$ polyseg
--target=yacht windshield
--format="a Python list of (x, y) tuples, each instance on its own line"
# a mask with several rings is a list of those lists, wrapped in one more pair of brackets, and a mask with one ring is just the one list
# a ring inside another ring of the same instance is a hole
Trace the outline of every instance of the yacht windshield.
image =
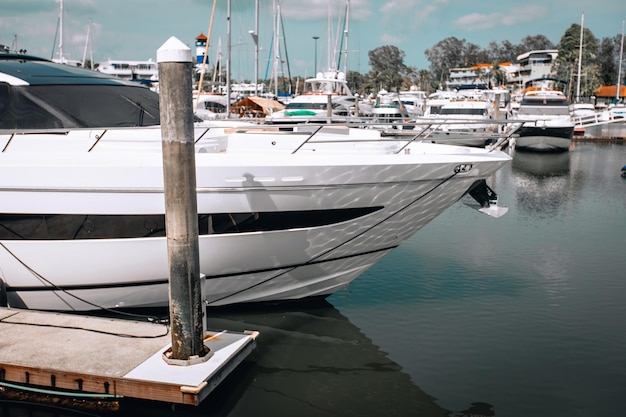
[(0, 83), (0, 129), (18, 130), (25, 129), (42, 129), (145, 126), (159, 124), (160, 120), (158, 95), (144, 86), (86, 84), (78, 85), (69, 84), (61, 85), (56, 84), (16, 86)]

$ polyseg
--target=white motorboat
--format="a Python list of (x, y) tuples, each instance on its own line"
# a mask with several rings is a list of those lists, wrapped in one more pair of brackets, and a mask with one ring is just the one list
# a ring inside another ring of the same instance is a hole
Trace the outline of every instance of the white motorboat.
[(525, 121), (517, 132), (519, 136), (515, 144), (516, 149), (525, 150), (551, 152), (567, 151), (573, 138), (575, 125), (569, 111), (569, 101), (562, 91), (543, 89), (531, 90), (524, 93), (517, 115), (518, 118)]
[(344, 73), (336, 71), (319, 72), (314, 78), (309, 78), (304, 81), (304, 92), (290, 100), (284, 109), (276, 112), (266, 117), (266, 123), (273, 124), (316, 123), (336, 122), (345, 123), (355, 114), (356, 98), (349, 88)]
[(422, 130), (426, 128), (425, 134), (431, 142), (467, 146), (483, 147), (497, 141), (498, 137), (499, 125), (493, 123), (495, 112), (493, 102), (483, 98), (455, 98), (441, 104), (437, 114), (433, 114), (423, 119), (415, 126), (414, 130)]
[(137, 81), (149, 84), (158, 82), (158, 69), (157, 62), (150, 59), (142, 61), (130, 60), (115, 60), (109, 59), (109, 60), (98, 63), (96, 70), (103, 73), (124, 79)]
[[(226, 128), (196, 125), (195, 132), (200, 264), (206, 305), (215, 306), (255, 302), (273, 302), (329, 295), (344, 287), (468, 192), (480, 202), (485, 213), (500, 214), (492, 192), (484, 181), (512, 158), (498, 150), (474, 149), (384, 138), (379, 131), (336, 126), (316, 127), (309, 125), (286, 132), (277, 127), (230, 126)], [(12, 307), (51, 310), (93, 310), (105, 308), (166, 306), (168, 301), (168, 262), (160, 127), (156, 126), (118, 128), (93, 125), (78, 129), (67, 117), (59, 118), (72, 126), (55, 123), (45, 129), (42, 120), (66, 113), (59, 107), (42, 118), (36, 130), (0, 123), (0, 300)], [(14, 97), (20, 97), (38, 81), (23, 74), (48, 73), (49, 88), (61, 73), (65, 82), (79, 73), (81, 85), (86, 86), (88, 75), (73, 69), (61, 69), (46, 61), (0, 61), (0, 109), (12, 109)], [(49, 106), (43, 84), (36, 89), (40, 103)], [(112, 85), (96, 75), (95, 83), (102, 89)]]
[(203, 92), (198, 95), (195, 91), (192, 97), (195, 116), (202, 120), (206, 120), (225, 119), (229, 116), (227, 112), (229, 99), (227, 95), (216, 93), (209, 93)]
[(399, 92), (399, 98), (402, 102), (406, 108), (411, 118), (415, 118), (423, 116), (425, 110), (426, 104), (426, 93), (417, 89), (416, 85), (412, 85), (409, 90)]
[(413, 127), (408, 124), (412, 121), (407, 108), (400, 98), (398, 93), (390, 93), (385, 90), (381, 90), (377, 95), (375, 103), (371, 106), (371, 118), (368, 122), (368, 126), (379, 129), (409, 129)]

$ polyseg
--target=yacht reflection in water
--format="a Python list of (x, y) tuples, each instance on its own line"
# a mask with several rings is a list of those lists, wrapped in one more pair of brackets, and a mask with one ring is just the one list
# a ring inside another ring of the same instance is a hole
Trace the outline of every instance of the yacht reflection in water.
[[(248, 329), (260, 331), (255, 350), (197, 407), (164, 404), (127, 399), (121, 400), (118, 415), (190, 417), (203, 416), (294, 416), (298, 417), (317, 416), (363, 416), (404, 415), (445, 416), (449, 413), (437, 405), (434, 399), (416, 387), (408, 375), (342, 314), (325, 300), (314, 300), (296, 308), (292, 305), (208, 310), (207, 328), (217, 330), (225, 329), (236, 331)], [(167, 316), (167, 310), (149, 310), (150, 315)], [(11, 417), (28, 414), (11, 413)], [(17, 405), (13, 403), (11, 410), (15, 412)], [(57, 416), (52, 408), (50, 417)]]
[(265, 309), (209, 312), (207, 323), (208, 328), (236, 330), (253, 329), (261, 332), (249, 367), (231, 379), (239, 386), (245, 381), (246, 387), (238, 391), (227, 387), (206, 400), (207, 410), (224, 404), (224, 396), (230, 396), (231, 408), (227, 414), (233, 416), (248, 416), (257, 414), (262, 407), (268, 415), (283, 416), (337, 416), (411, 415), (444, 416), (448, 413), (435, 403), (435, 399), (419, 389), (407, 374), (341, 313), (324, 299), (290, 310), (288, 306)]
[(521, 211), (525, 211), (531, 214), (540, 213), (556, 214), (559, 206), (567, 200), (568, 194), (570, 171), (570, 152), (554, 153), (546, 153), (524, 152), (518, 150), (513, 153), (512, 169), (517, 199), (517, 205)]
[[(152, 417), (263, 416), (294, 416), (298, 417), (319, 416), (414, 416), (441, 417), (453, 415), (459, 417), (474, 415), (476, 410), (490, 410), (492, 406), (485, 403), (472, 403), (467, 410), (451, 412), (438, 405), (436, 399), (424, 392), (412, 382), (411, 378), (360, 330), (327, 301), (319, 299), (295, 306), (286, 304), (268, 307), (238, 307), (234, 309), (208, 309), (207, 328), (214, 330), (227, 329), (233, 331), (256, 330), (260, 332), (255, 350), (197, 407), (166, 404), (122, 398), (117, 412), (102, 412), (91, 410), (84, 414), (63, 409), (0, 401), (0, 415), (10, 417), (28, 415), (35, 409), (39, 417), (71, 417), (83, 415)], [(163, 309), (151, 309), (143, 312), (164, 318), (168, 313)]]

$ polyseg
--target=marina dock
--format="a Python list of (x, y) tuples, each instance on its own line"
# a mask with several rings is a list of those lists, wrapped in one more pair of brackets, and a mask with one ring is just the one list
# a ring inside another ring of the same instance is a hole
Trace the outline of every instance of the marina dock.
[(204, 344), (214, 353), (206, 362), (185, 366), (167, 364), (163, 356), (172, 344), (168, 326), (160, 324), (78, 315), (0, 308), (0, 393), (7, 390), (16, 390), (57, 397), (113, 400), (126, 397), (179, 404), (198, 405), (240, 363), (246, 358), (255, 347), (257, 332), (238, 333), (225, 331), (205, 332)]

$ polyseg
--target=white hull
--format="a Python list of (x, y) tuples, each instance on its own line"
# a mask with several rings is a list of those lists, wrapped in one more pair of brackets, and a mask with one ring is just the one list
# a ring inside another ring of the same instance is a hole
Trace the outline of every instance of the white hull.
[(565, 151), (570, 149), (571, 139), (567, 138), (552, 136), (544, 136), (535, 135), (531, 136), (517, 137), (515, 144), (516, 149), (525, 150), (552, 152)]
[(568, 150), (574, 133), (574, 123), (570, 115), (568, 100), (562, 92), (557, 90), (533, 90), (525, 93), (518, 112), (518, 118), (527, 120), (518, 131), (519, 136), (516, 140), (516, 149), (545, 152), (560, 152)]
[(543, 152), (557, 152), (568, 151), (574, 134), (574, 124), (569, 118), (565, 120), (551, 120), (525, 123), (519, 131), (519, 135), (516, 139), (515, 145), (516, 149)]
[[(511, 159), (502, 153), (417, 143), (412, 144), (408, 153), (389, 154), (387, 142), (377, 153), (371, 147), (360, 153), (345, 145), (350, 158), (335, 148), (325, 152), (322, 143), (296, 154), (290, 154), (286, 149), (270, 152), (256, 136), (254, 147), (241, 144), (246, 139), (231, 137), (228, 145), (215, 145), (216, 138), (199, 147), (196, 156), (198, 213), (279, 213), (376, 208), (372, 212), (335, 223), (264, 231), (201, 234), (199, 238), (200, 262), (206, 304), (213, 306), (250, 302), (289, 300), (331, 294), (347, 284), (459, 199), (475, 181), (486, 178)], [(164, 209), (162, 158), (153, 136), (159, 129), (139, 129), (136, 136), (146, 135), (146, 140), (113, 145), (99, 144), (98, 152), (84, 153), (82, 140), (72, 141), (72, 133), (83, 138), (95, 137), (95, 132), (77, 131), (52, 140), (67, 140), (77, 152), (61, 145), (62, 141), (51, 147), (62, 151), (24, 152), (18, 139), (0, 154), (0, 214), (113, 216), (138, 215), (163, 215)], [(0, 239), (0, 277), (7, 289), (9, 304), (16, 307), (52, 310), (88, 310), (119, 307), (165, 306), (168, 300), (168, 282), (167, 239), (162, 237), (57, 240)], [(108, 132), (104, 137), (110, 139), (126, 131)], [(281, 137), (274, 134), (273, 146), (281, 146)], [(38, 143), (37, 135), (29, 135), (29, 144)], [(282, 137), (289, 143), (294, 134)], [(44, 147), (45, 139), (40, 139), (39, 148)]]
[[(455, 130), (449, 130), (445, 131), (439, 130), (428, 133), (426, 140), (431, 141), (434, 143), (460, 146), (483, 147), (497, 142), (499, 135), (490, 130), (484, 129), (481, 131), (473, 131), (469, 130), (465, 131)], [(417, 128), (419, 130), (419, 124)]]

